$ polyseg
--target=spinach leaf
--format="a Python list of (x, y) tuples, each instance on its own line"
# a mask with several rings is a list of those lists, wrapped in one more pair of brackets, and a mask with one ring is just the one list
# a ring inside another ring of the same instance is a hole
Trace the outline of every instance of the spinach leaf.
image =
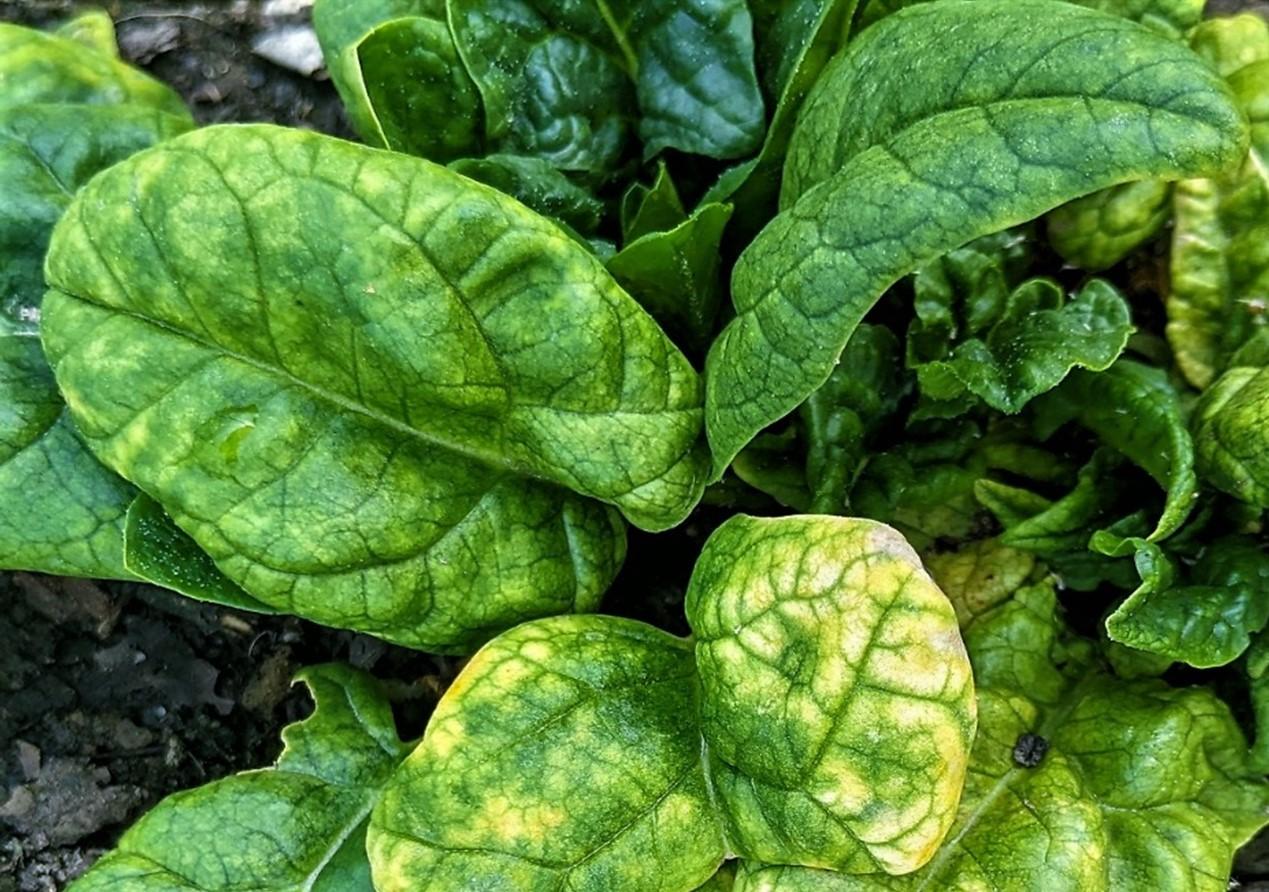
[(1252, 147), (1240, 166), (1220, 177), (1186, 180), (1177, 185), (1171, 264), (1172, 291), (1167, 295), (1167, 336), (1182, 372), (1193, 385), (1205, 388), (1224, 370), (1231, 354), (1265, 325), (1265, 306), (1269, 296), (1269, 252), (1265, 249), (1269, 211), (1269, 187), (1265, 174), (1269, 160), (1269, 61), (1258, 61), (1235, 72), (1228, 79), (1239, 104), (1251, 120)]
[(1230, 663), (1247, 649), (1252, 637), (1269, 622), (1269, 557), (1257, 542), (1243, 537), (1225, 537), (1208, 545), (1188, 572), (1184, 585), (1177, 580), (1178, 570), (1162, 549), (1152, 543), (1137, 542), (1136, 564), (1143, 583), (1105, 621), (1111, 639), (1127, 646), (1205, 669)]
[(87, 10), (60, 26), (52, 32), (55, 36), (72, 40), (97, 53), (110, 57), (115, 57), (119, 55), (114, 24), (109, 14), (102, 10)]
[(449, 19), (459, 52), (483, 98), (487, 139), (505, 150), (542, 157), (559, 168), (606, 176), (619, 167), (635, 128), (648, 158), (667, 148), (719, 158), (739, 157), (757, 148), (764, 126), (763, 105), (753, 65), (752, 21), (743, 0), (711, 0), (686, 6), (660, 0), (638, 4), (557, 3), (546, 0), (448, 0)]
[(479, 91), (461, 61), (447, 21), (444, 0), (322, 0), (314, 5), (313, 22), (332, 78), (359, 134), (369, 143), (442, 161), (479, 153), (484, 139)]
[(728, 853), (855, 871), (909, 871), (927, 860), (955, 812), (974, 724), (970, 672), (950, 605), (920, 567), (919, 559), (894, 531), (867, 521), (819, 517), (761, 520), (737, 515), (720, 527), (706, 544), (689, 587), (686, 606), (695, 639), (681, 640), (636, 622), (608, 617), (561, 617), (530, 622), (497, 637), (474, 657), (438, 706), (422, 742), (393, 779), (372, 818), (368, 842), (376, 887), (384, 892), (483, 885), (521, 890), (693, 889), (709, 880)]
[(666, 165), (661, 161), (657, 166), (657, 174), (651, 186), (636, 182), (623, 195), (620, 208), (620, 220), (623, 242), (628, 244), (650, 233), (668, 231), (686, 221), (689, 215), (684, 208), (681, 198)]
[(284, 750), (273, 768), (242, 773), (167, 797), (124, 834), (117, 846), (71, 887), (74, 892), (127, 889), (131, 892), (231, 892), (247, 888), (261, 892), (305, 889), (314, 892), (369, 892), (373, 889), (364, 844), (368, 817), (390, 776), (409, 750), (398, 738), (390, 707), (372, 678), (340, 664), (304, 669), (296, 678), (307, 685), (317, 706), (312, 716), (283, 730)]
[(1259, 507), (1269, 507), (1269, 369), (1238, 367), (1229, 370), (1205, 392), (1195, 411), (1193, 423), (1197, 467), (1204, 481), (1244, 501)]
[(479, 158), (458, 159), (449, 165), (450, 169), (514, 197), (544, 216), (555, 218), (583, 235), (592, 234), (598, 229), (605, 211), (604, 203), (541, 159), (509, 155), (494, 154)]
[(899, 277), (951, 248), (978, 236), (1030, 219), (1069, 199), (1127, 180), (1189, 176), (1222, 170), (1243, 155), (1247, 129), (1223, 82), (1189, 51), (1128, 21), (1052, 0), (946, 0), (901, 11), (869, 29), (825, 70), (801, 114), (786, 164), (781, 213), (742, 254), (731, 279), (737, 316), (714, 343), (707, 365), (707, 426), (717, 477), (758, 430), (791, 411), (826, 379), (853, 330), (881, 292)]
[(1247, 65), (1269, 59), (1269, 21), (1250, 12), (1238, 15), (1211, 19), (1201, 23), (1193, 31), (1190, 37), (1191, 48), (1223, 77), (1228, 77)]
[(1158, 180), (1143, 180), (1139, 182), (1103, 190), (1068, 203), (1050, 212), (1045, 218), (1048, 238), (1052, 246), (1068, 263), (1086, 270), (1101, 271), (1111, 267), (1163, 231), (1171, 216), (1172, 184)]
[(624, 535), (614, 511), (562, 488), (616, 504), (633, 521), (654, 530), (678, 523), (701, 496), (705, 460), (699, 445), (700, 385), (686, 360), (593, 258), (556, 227), (509, 198), (425, 161), (383, 153), (303, 132), (255, 126), (204, 129), (115, 166), (78, 197), (55, 233), (47, 264), (53, 290), (45, 300), (45, 345), (77, 424), (97, 456), (156, 499), (229, 578), (258, 600), (323, 622), (360, 629), (410, 645), (459, 651), (530, 615), (593, 608), (622, 559)]
[(974, 888), (1068, 890), (1219, 890), (1225, 888), (1234, 850), (1266, 823), (1269, 787), (1249, 766), (1242, 734), (1226, 706), (1204, 688), (1172, 688), (1155, 679), (1127, 682), (1106, 675), (1062, 628), (1051, 583), (1020, 588), (1013, 599), (973, 622), (966, 637), (976, 679), (980, 717), (966, 789), (949, 839), (926, 867), (906, 877), (851, 876), (787, 867), (740, 866), (736, 892), (869, 892)]

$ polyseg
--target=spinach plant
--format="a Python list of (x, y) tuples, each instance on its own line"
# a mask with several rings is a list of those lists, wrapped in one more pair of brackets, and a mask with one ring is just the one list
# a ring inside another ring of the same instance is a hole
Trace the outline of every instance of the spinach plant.
[[(168, 92), (115, 60), (107, 20), (90, 15), (56, 35), (0, 29), (0, 149), (17, 187), (0, 202), (6, 294), (0, 488), (38, 495), (45, 518), (0, 508), (4, 566), (157, 582), (206, 600), (297, 615), (433, 652), (472, 653), (417, 743), (402, 743), (380, 685), (344, 666), (307, 669), (315, 714), (286, 730), (278, 764), (172, 796), (141, 819), (75, 890), (743, 890), (1224, 890), (1235, 851), (1269, 821), (1269, 566), (1263, 522), (1269, 503), (1269, 340), (1262, 330), (1269, 198), (1264, 159), (1269, 26), (1250, 16), (1202, 20), (1201, 0), (752, 0), (560, 4), (539, 0), (318, 0), (313, 17), (332, 77), (366, 146), (261, 124), (194, 129)], [(611, 586), (637, 604), (647, 567), (622, 568), (628, 524), (639, 550), (705, 541), (682, 595), (689, 636), (596, 611)]]

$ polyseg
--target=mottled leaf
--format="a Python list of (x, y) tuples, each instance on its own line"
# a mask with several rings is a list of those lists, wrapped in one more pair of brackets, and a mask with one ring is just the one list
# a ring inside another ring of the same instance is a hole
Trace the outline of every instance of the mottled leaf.
[(1161, 232), (1172, 215), (1172, 185), (1158, 180), (1144, 180), (1095, 193), (1057, 208), (1046, 216), (1047, 235), (1051, 244), (1066, 262), (1086, 270), (1100, 271), (1111, 267)]
[(1199, 24), (1190, 36), (1190, 47), (1223, 77), (1228, 77), (1240, 69), (1255, 62), (1269, 59), (1269, 21), (1253, 13), (1245, 13), (1234, 16), (1213, 18)]
[(133, 104), (144, 106), (188, 120), (188, 113), (178, 95), (169, 88), (119, 60), (115, 55), (90, 50), (80, 38), (46, 33), (8, 23), (0, 23), (0, 105), (59, 102), (110, 105)]
[(1224, 369), (1232, 353), (1264, 326), (1269, 298), (1269, 153), (1269, 61), (1260, 61), (1242, 68), (1229, 77), (1239, 104), (1251, 120), (1252, 145), (1241, 166), (1220, 177), (1184, 180), (1177, 185), (1171, 261), (1171, 290), (1167, 297), (1167, 336), (1184, 376), (1198, 388), (1207, 387)]
[(1226, 706), (1204, 688), (1173, 689), (1157, 680), (1127, 682), (1102, 673), (1066, 641), (1056, 617), (1051, 584), (1021, 589), (1015, 598), (979, 620), (966, 636), (978, 688), (979, 725), (965, 793), (949, 839), (926, 867), (908, 877), (855, 877), (787, 867), (741, 866), (736, 892), (876, 892), (912, 890), (1044, 890), (1048, 892), (1110, 892), (1151, 889), (1163, 892), (1222, 892), (1227, 886), (1234, 850), (1269, 820), (1269, 786), (1249, 768), (1243, 736)]
[(658, 529), (678, 523), (699, 498), (705, 474), (699, 440), (701, 388), (687, 361), (593, 258), (554, 225), (501, 194), (423, 160), (371, 150), (310, 133), (257, 126), (205, 129), (130, 160), (97, 179), (64, 217), (50, 250), (45, 343), (79, 428), (99, 457), (157, 500), (232, 580), (258, 600), (330, 624), (354, 627), (415, 646), (461, 650), (528, 616), (593, 608), (623, 557), (622, 527), (611, 511), (562, 487), (617, 504), (636, 522)]
[(1036, 566), (1035, 558), (1031, 553), (1003, 545), (998, 539), (990, 538), (971, 542), (958, 550), (926, 555), (925, 562), (930, 574), (951, 602), (963, 629), (976, 618), (1010, 597), (1029, 577)]
[(368, 848), (378, 892), (479, 888), (493, 892), (614, 892), (676, 892), (693, 889), (712, 877), (725, 855), (725, 844), (704, 776), (693, 694), (695, 670), (690, 643), (642, 624), (616, 618), (577, 616), (540, 620), (519, 626), (489, 643), (471, 660), (438, 705), (422, 741), (391, 782), (371, 821)]
[(1128, 180), (1190, 176), (1222, 170), (1243, 154), (1246, 127), (1223, 82), (1188, 50), (1131, 22), (1053, 0), (946, 0), (901, 11), (869, 29), (828, 66), (802, 111), (786, 165), (781, 213), (741, 256), (731, 283), (737, 315), (714, 344), (707, 365), (707, 425), (717, 476), (760, 429), (791, 411), (826, 379), (852, 331), (880, 294), (899, 277), (969, 239), (1025, 221), (1075, 197)]
[(1269, 368), (1235, 367), (1226, 372), (1205, 392), (1194, 413), (1193, 426), (1197, 468), (1203, 481), (1244, 501), (1260, 507), (1269, 507)]
[(372, 679), (346, 666), (329, 665), (307, 668), (297, 676), (309, 687), (317, 707), (312, 716), (283, 730), (285, 749), (273, 768), (245, 772), (167, 797), (124, 834), (117, 846), (71, 887), (74, 892), (107, 892), (240, 892), (372, 892), (370, 872), (364, 846), (367, 820), (387, 781), (408, 750), (398, 739), (390, 707)]
[(693, 630), (701, 687), (701, 719), (713, 790), (723, 812), (730, 850), (743, 857), (863, 872), (905, 873), (925, 863), (944, 836), (956, 807), (975, 724), (971, 677), (951, 605), (922, 569), (915, 551), (893, 530), (870, 521), (821, 517), (795, 517), (767, 520), (738, 516), (725, 523), (708, 541), (688, 588), (686, 610)]
[(479, 93), (462, 62), (449, 29), (443, 0), (322, 0), (314, 5), (313, 21), (331, 77), (359, 134), (369, 143), (442, 161), (477, 153), (482, 148), (484, 124)]
[(103, 578), (131, 578), (123, 562), (123, 519), (136, 490), (99, 464), (76, 436), (41, 349), (39, 331), (44, 284), (42, 265), (51, 230), (79, 188), (94, 174), (139, 150), (186, 130), (186, 119), (138, 106), (85, 106), (67, 103), (0, 108), (0, 243), (0, 567)]

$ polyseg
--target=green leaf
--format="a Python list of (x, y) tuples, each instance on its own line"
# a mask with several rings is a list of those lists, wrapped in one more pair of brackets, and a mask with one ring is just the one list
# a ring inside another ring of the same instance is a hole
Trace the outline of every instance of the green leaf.
[(85, 46), (80, 31), (73, 37), (46, 33), (7, 23), (0, 23), (0, 84), (4, 84), (0, 104), (7, 106), (55, 102), (112, 105), (135, 104), (154, 109), (189, 121), (189, 115), (178, 95), (169, 88), (117, 59), (114, 54), (95, 52)]
[(687, 220), (688, 216), (675, 185), (664, 162), (658, 162), (657, 174), (651, 186), (635, 182), (623, 196), (620, 209), (620, 219), (623, 244), (629, 244), (647, 234), (671, 230)]
[[(1243, 737), (1228, 708), (1204, 688), (1173, 689), (1154, 679), (1128, 682), (1108, 676), (1074, 655), (1057, 620), (1051, 584), (1020, 589), (1015, 598), (979, 620), (966, 636), (978, 688), (980, 721), (967, 786), (949, 839), (925, 868), (907, 877), (854, 877), (787, 867), (741, 866), (735, 892), (873, 892), (909, 890), (980, 889), (1090, 892), (1147, 889), (1163, 892), (1220, 892), (1226, 888), (1234, 850), (1265, 824), (1269, 813), (1269, 786), (1249, 766)], [(1028, 733), (1048, 743), (1042, 755), (1021, 761), (1014, 755)]]
[(293, 892), (371, 892), (372, 886), (364, 845), (368, 815), (408, 748), (399, 741), (390, 708), (373, 679), (347, 666), (327, 665), (305, 669), (296, 677), (307, 685), (317, 706), (312, 716), (283, 730), (284, 750), (273, 768), (245, 772), (167, 797), (124, 834), (117, 846), (71, 887), (74, 892), (127, 889), (131, 892)]
[(1243, 154), (1247, 129), (1223, 82), (1189, 51), (1130, 22), (1052, 0), (945, 0), (904, 10), (869, 29), (826, 69), (801, 113), (786, 165), (782, 211), (741, 256), (731, 280), (737, 316), (715, 342), (707, 364), (707, 426), (717, 477), (757, 431), (788, 413), (826, 379), (856, 325), (884, 290), (902, 275), (970, 239), (1020, 223), (1073, 198), (1122, 182), (1150, 177), (1167, 179), (1220, 171)]
[(805, 467), (805, 449), (797, 428), (790, 426), (779, 432), (765, 432), (760, 434), (740, 452), (732, 464), (732, 472), (744, 483), (774, 499), (778, 503), (799, 513), (809, 513), (811, 500)]
[[(1035, 405), (1044, 439), (1071, 420), (1094, 433), (1105, 445), (1119, 452), (1148, 473), (1165, 490), (1166, 499), (1161, 515), (1146, 539), (1152, 542), (1161, 541), (1179, 529), (1189, 515), (1197, 497), (1197, 482), (1194, 470), (1194, 445), (1188, 430), (1178, 394), (1163, 371), (1125, 358), (1101, 373), (1076, 371), (1058, 388)], [(1110, 553), (1121, 556), (1132, 551), (1115, 547)]]
[(113, 21), (108, 13), (103, 10), (87, 10), (59, 27), (53, 32), (55, 36), (75, 41), (103, 56), (118, 57), (118, 49)]
[(533, 621), (502, 634), (473, 657), (438, 705), (422, 741), (390, 783), (371, 821), (367, 844), (378, 892), (479, 888), (500, 892), (650, 890), (688, 890), (708, 881), (725, 857), (724, 841), (703, 772), (693, 695), (695, 669), (690, 644), (646, 625), (618, 618), (573, 616)]
[(123, 563), (123, 519), (136, 491), (101, 465), (80, 442), (68, 417), (41, 349), (39, 332), (44, 283), (42, 265), (51, 230), (77, 191), (95, 173), (144, 148), (187, 129), (186, 119), (139, 106), (98, 107), (69, 104), (32, 105), (0, 108), (0, 206), (0, 567), (101, 578), (132, 578)]
[(124, 538), (124, 564), (129, 572), (140, 578), (195, 599), (255, 612), (275, 614), (280, 611), (249, 596), (225, 577), (215, 566), (210, 557), (173, 523), (161, 506), (145, 495), (139, 495), (129, 507), (126, 516)]
[(1172, 214), (1172, 186), (1168, 183), (1151, 179), (1103, 190), (1061, 206), (1046, 216), (1047, 235), (1052, 246), (1066, 262), (1086, 270), (1099, 271), (1107, 269), (1162, 232)]
[(370, 144), (442, 161), (480, 152), (483, 141), (483, 119), (479, 93), (460, 58), (447, 22), (444, 3), (439, 0), (322, 0), (314, 5), (313, 21), (331, 77), (359, 134)]
[(647, 158), (667, 147), (718, 158), (739, 157), (757, 148), (764, 126), (762, 101), (753, 66), (752, 22), (743, 0), (710, 0), (687, 7), (664, 0), (640, 4), (553, 4), (535, 0), (450, 0), (449, 19), (459, 51), (483, 98), (488, 139), (506, 151), (542, 157), (562, 169), (605, 175), (618, 168), (636, 126)]
[(623, 530), (613, 511), (561, 488), (617, 504), (633, 521), (656, 530), (678, 523), (699, 499), (706, 474), (700, 443), (700, 385), (688, 362), (591, 256), (551, 223), (495, 191), (425, 161), (367, 149), (310, 133), (251, 126), (207, 128), (118, 165), (83, 192), (57, 229), (47, 264), (53, 290), (45, 301), (45, 344), (77, 424), (99, 457), (157, 500), (229, 578), (258, 600), (329, 624), (353, 627), (421, 648), (466, 649), (503, 627), (535, 615), (593, 608), (623, 558)]
[(990, 538), (972, 542), (954, 551), (933, 554), (925, 557), (925, 563), (931, 576), (951, 601), (961, 627), (965, 628), (979, 616), (1009, 598), (1031, 575), (1037, 564), (1033, 554), (1004, 545), (999, 539)]
[(1156, 544), (1139, 542), (1135, 561), (1143, 583), (1105, 621), (1111, 639), (1130, 647), (1202, 668), (1227, 665), (1249, 647), (1252, 634), (1260, 631), (1269, 621), (1269, 557), (1255, 541), (1241, 537), (1226, 537), (1209, 544), (1187, 574), (1187, 584), (1176, 584), (1177, 569)]
[(819, 517), (760, 519), (736, 516), (720, 527), (708, 541), (688, 587), (686, 609), (693, 632), (701, 689), (701, 719), (713, 791), (723, 811), (729, 848), (742, 857), (863, 872), (904, 873), (924, 864), (947, 831), (958, 800), (975, 723), (971, 677), (951, 605), (922, 569), (916, 553), (893, 529), (865, 520)]
[(539, 214), (558, 219), (581, 234), (593, 234), (598, 228), (605, 212), (604, 204), (587, 190), (575, 184), (564, 175), (541, 159), (518, 156), (494, 154), (479, 158), (461, 159), (450, 163), (450, 169), (514, 197)]
[(1116, 289), (1104, 280), (1096, 279), (1085, 284), (1068, 302), (1058, 283), (1045, 279), (1033, 279), (1021, 285), (1008, 296), (1000, 315), (982, 336), (962, 339), (942, 358), (908, 363), (916, 368), (923, 391), (938, 399), (953, 399), (968, 391), (999, 412), (1017, 413), (1036, 396), (1057, 386), (1074, 367), (1102, 371), (1120, 356), (1133, 329), (1128, 305)]
[(843, 513), (849, 493), (864, 462), (866, 445), (886, 419), (897, 411), (906, 383), (901, 376), (898, 341), (890, 331), (880, 326), (861, 325), (855, 332), (842, 355), (841, 361), (824, 384), (810, 395), (799, 411), (807, 445), (806, 483), (812, 497), (812, 510), (816, 513)]
[(1226, 372), (1205, 392), (1194, 413), (1193, 425), (1197, 467), (1203, 481), (1244, 501), (1260, 507), (1269, 507), (1269, 368), (1235, 367)]
[(1265, 325), (1265, 307), (1269, 297), (1269, 254), (1264, 247), (1269, 240), (1269, 191), (1265, 173), (1269, 166), (1269, 61), (1260, 61), (1242, 68), (1229, 77), (1238, 103), (1251, 120), (1252, 147), (1240, 166), (1220, 177), (1185, 180), (1177, 185), (1171, 263), (1171, 291), (1167, 298), (1167, 336), (1183, 374), (1196, 387), (1205, 388), (1223, 371), (1231, 354)]
[(606, 262), (609, 272), (678, 342), (693, 349), (702, 349), (708, 344), (721, 301), (720, 265), (722, 235), (733, 210), (730, 205), (708, 204), (700, 207), (684, 222), (666, 232), (651, 232), (628, 244)]
[(768, 66), (772, 73), (767, 91), (776, 99), (774, 112), (758, 155), (728, 171), (701, 201), (727, 201), (736, 208), (736, 234), (739, 244), (747, 243), (769, 219), (777, 203), (783, 166), (796, 120), (808, 93), (830, 59), (846, 42), (858, 0), (795, 0), (785, 4), (769, 31), (756, 30), (757, 35), (766, 35), (767, 43), (760, 46), (760, 54), (777, 56)]
[(1255, 13), (1244, 13), (1239, 15), (1214, 18), (1201, 23), (1196, 27), (1190, 37), (1190, 47), (1223, 77), (1228, 77), (1242, 68), (1255, 62), (1269, 60), (1269, 22)]
[(910, 870), (930, 857), (955, 809), (974, 725), (971, 677), (951, 607), (896, 532), (867, 521), (816, 516), (760, 520), (741, 515), (723, 523), (706, 544), (686, 595), (693, 640), (679, 639), (640, 623), (609, 617), (560, 617), (529, 622), (499, 636), (474, 657), (437, 706), (422, 742), (393, 779), (371, 822), (368, 847), (379, 892), (469, 888), (524, 891), (692, 890), (709, 880), (728, 853), (855, 870)]

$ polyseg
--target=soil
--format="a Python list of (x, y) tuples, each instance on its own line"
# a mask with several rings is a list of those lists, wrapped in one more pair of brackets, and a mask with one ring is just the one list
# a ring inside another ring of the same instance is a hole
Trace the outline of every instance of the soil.
[[(57, 892), (111, 847), (127, 825), (165, 795), (241, 770), (268, 765), (280, 752), (279, 730), (312, 710), (306, 693), (289, 685), (295, 669), (315, 663), (344, 660), (386, 680), (404, 739), (419, 736), (436, 701), (463, 661), (405, 650), (362, 635), (328, 629), (293, 618), (263, 617), (192, 601), (149, 586), (0, 573), (0, 819), (0, 892)], [(96, 3), (115, 18), (122, 55), (181, 92), (199, 122), (265, 121), (352, 136), (337, 95), (313, 59), (308, 17), (312, 0), (270, 0), (205, 3), (110, 0)], [(647, 620), (674, 633), (686, 633), (681, 597), (700, 545), (726, 512), (706, 505), (672, 536), (655, 537), (631, 530), (629, 558), (603, 606), (606, 612)], [(0, 19), (41, 27), (63, 20), (82, 4), (61, 0), (0, 0)], [(1269, 876), (1268, 838), (1245, 849), (1238, 868), (1248, 890), (1269, 891), (1251, 878)], [(1208, 9), (1219, 12), (1250, 8), (1269, 13), (1269, 2), (1210, 0)]]

